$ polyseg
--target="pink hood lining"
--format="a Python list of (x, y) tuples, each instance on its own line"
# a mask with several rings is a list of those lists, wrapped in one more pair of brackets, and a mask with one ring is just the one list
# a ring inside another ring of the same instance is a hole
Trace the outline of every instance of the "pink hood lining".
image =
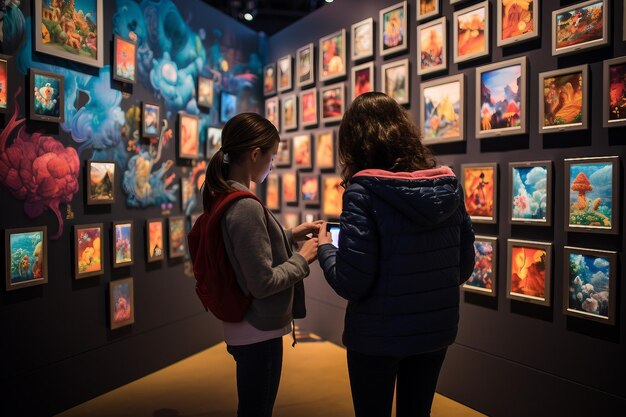
[(434, 179), (443, 177), (456, 176), (449, 167), (443, 166), (437, 168), (422, 170), (411, 172), (392, 172), (380, 169), (368, 169), (357, 172), (352, 178), (361, 177), (371, 177), (393, 179), (410, 180)]

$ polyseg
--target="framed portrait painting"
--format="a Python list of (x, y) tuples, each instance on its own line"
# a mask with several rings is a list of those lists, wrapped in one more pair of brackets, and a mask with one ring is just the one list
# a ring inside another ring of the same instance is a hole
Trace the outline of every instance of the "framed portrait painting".
[(9, 63), (10, 57), (4, 55), (0, 55), (0, 113), (6, 113), (8, 106), (8, 102), (9, 92), (8, 94), (10, 80), (9, 73)]
[(311, 138), (311, 134), (305, 134), (301, 135), (294, 136), (293, 141), (293, 149), (294, 169), (312, 169), (313, 165), (312, 156), (313, 158), (313, 152)]
[(474, 247), (475, 256), (474, 267), (471, 275), (462, 287), (466, 291), (473, 292), (494, 297), (497, 295), (497, 267), (498, 237), (480, 236), (475, 236)]
[(533, 303), (546, 306), (551, 306), (551, 297), (552, 243), (520, 240), (512, 239), (508, 239), (508, 260), (507, 289), (507, 298), (520, 301)]
[(509, 220), (511, 224), (542, 225), (547, 226), (551, 225), (552, 199), (552, 161), (537, 161), (533, 162), (509, 162), (510, 188), (511, 195), (509, 203), (510, 209), (510, 215)]
[(607, 0), (589, 0), (552, 11), (552, 55), (562, 55), (574, 53), (587, 49), (605, 46), (609, 44), (609, 4)]
[(435, 144), (465, 140), (465, 129), (464, 74), (460, 73), (452, 76), (435, 79), (431, 81), (420, 83), (420, 126), (422, 126), (424, 144)]
[(297, 172), (292, 171), (282, 173), (282, 201), (287, 204), (298, 203), (298, 191)]
[(319, 40), (319, 52), (320, 81), (329, 81), (346, 75), (346, 35), (345, 28), (339, 31), (326, 36)]
[(112, 241), (113, 263), (113, 267), (116, 268), (132, 265), (134, 262), (133, 249), (134, 251), (133, 240), (133, 221), (129, 220), (125, 221), (117, 221), (113, 222), (113, 237)]
[(314, 70), (315, 66), (314, 53), (314, 43), (310, 43), (298, 49), (296, 53), (296, 68), (297, 86), (302, 87), (310, 85), (315, 83), (315, 74)]
[(225, 123), (229, 121), (233, 116), (237, 114), (237, 96), (236, 94), (224, 91), (220, 91), (220, 122)]
[(374, 61), (352, 67), (351, 72), (351, 100), (353, 101), (360, 95), (365, 93), (374, 91), (375, 86)]
[(266, 197), (265, 202), (268, 209), (272, 211), (280, 211), (280, 176), (275, 173), (269, 173), (266, 179)]
[(276, 63), (272, 63), (265, 66), (263, 72), (263, 90), (264, 96), (269, 96), (275, 94), (277, 90), (276, 85), (277, 85), (276, 80)]
[(384, 56), (405, 51), (408, 47), (407, 16), (407, 2), (403, 1), (386, 8), (379, 11), (379, 35), (380, 55)]
[(136, 42), (122, 37), (118, 35), (114, 35), (114, 48), (113, 79), (124, 83), (135, 84), (137, 76), (136, 70), (137, 50)]
[(461, 164), (461, 178), (463, 186), (466, 210), (473, 223), (497, 223), (497, 163), (487, 163), (485, 164)]
[(173, 258), (184, 257), (186, 250), (186, 243), (185, 220), (185, 216), (173, 216), (168, 219), (169, 258)]
[(343, 179), (337, 175), (322, 175), (322, 214), (325, 219), (337, 219), (340, 217), (342, 210), (342, 199), (345, 188), (341, 184)]
[(588, 125), (588, 65), (584, 64), (579, 66), (555, 70), (539, 74), (539, 134), (587, 129)]
[(279, 97), (273, 97), (265, 100), (265, 117), (275, 126), (278, 131), (280, 131), (280, 122)]
[(29, 111), (30, 109), (29, 119), (40, 121), (60, 123), (64, 122), (64, 76), (55, 73), (37, 70), (30, 68), (30, 90)]
[(326, 131), (321, 131), (316, 133), (315, 138), (315, 147), (316, 155), (315, 159), (317, 167), (321, 170), (326, 170), (335, 169), (335, 144), (333, 130), (328, 130)]
[(345, 108), (345, 88), (344, 83), (339, 83), (321, 88), (320, 97), (321, 120), (326, 123), (339, 121), (342, 119)]
[(417, 31), (418, 62), (417, 75), (423, 75), (447, 69), (447, 65), (446, 16), (440, 18), (418, 26)]
[(603, 126), (606, 128), (626, 125), (626, 56), (603, 61)]
[(109, 300), (110, 322), (110, 329), (112, 330), (129, 325), (134, 323), (134, 299), (133, 278), (124, 278), (126, 279), (117, 280), (109, 282)]
[(497, 31), (496, 36), (497, 42), (497, 46), (504, 46), (537, 38), (539, 35), (539, 29), (540, 25), (539, 20), (539, 1), (532, 1), (512, 2), (505, 0), (496, 0), (497, 6), (497, 12), (496, 21)]
[(115, 203), (116, 166), (114, 161), (96, 161), (90, 160), (86, 162), (88, 186), (86, 187), (87, 191), (87, 205), (111, 204)]
[(206, 145), (206, 158), (210, 160), (214, 154), (218, 152), (221, 147), (221, 140), (222, 128), (209, 127), (207, 128)]
[(48, 282), (48, 260), (47, 229), (44, 225), (39, 227), (35, 227), (12, 229), (5, 229), (5, 255), (6, 277), (6, 291), (10, 291), (21, 288), (44, 284)]
[(160, 219), (148, 219), (146, 222), (146, 244), (147, 262), (153, 262), (163, 260), (165, 255), (164, 246), (164, 230), (163, 219), (159, 218)]
[(279, 168), (290, 167), (292, 163), (292, 142), (290, 138), (284, 138), (280, 139), (278, 147), (276, 156), (274, 160), (274, 165)]
[(439, 15), (440, 11), (440, 0), (417, 0), (416, 9), (416, 20), (421, 21)]
[(370, 17), (351, 25), (351, 57), (352, 61), (357, 61), (363, 59), (374, 57), (374, 25), (373, 18)]
[(383, 92), (396, 100), (400, 104), (408, 104), (410, 100), (409, 77), (409, 59), (403, 59), (384, 64), (381, 68), (381, 88)]
[(200, 145), (199, 136), (199, 124), (200, 124), (198, 116), (189, 114), (185, 112), (179, 112), (179, 150), (178, 154), (179, 158), (197, 159), (199, 155), (199, 149)]
[(463, 62), (490, 55), (489, 30), (489, 1), (484, 1), (471, 6), (454, 12), (452, 25), (453, 27), (453, 51), (454, 63)]
[(320, 182), (319, 175), (315, 174), (300, 174), (300, 187), (301, 201), (306, 205), (320, 205)]
[(290, 90), (293, 86), (292, 73), (292, 59), (291, 55), (287, 55), (277, 60), (277, 68), (278, 84), (277, 88), (278, 92), (282, 92)]
[(197, 102), (199, 107), (205, 108), (209, 108), (213, 107), (214, 97), (214, 79), (204, 76), (198, 75), (197, 84)]
[(308, 90), (302, 91), (299, 93), (300, 97), (299, 103), (300, 107), (300, 126), (305, 127), (317, 125), (318, 121), (317, 93), (317, 89), (313, 88)]
[(142, 102), (142, 130), (142, 137), (147, 138), (157, 138), (159, 134), (160, 106), (158, 105)]
[(74, 270), (76, 279), (80, 279), (104, 274), (104, 262), (103, 223), (97, 224), (90, 224), (74, 226)]
[(298, 128), (298, 114), (297, 97), (294, 93), (289, 95), (283, 96), (282, 101), (282, 122), (284, 130), (293, 130)]

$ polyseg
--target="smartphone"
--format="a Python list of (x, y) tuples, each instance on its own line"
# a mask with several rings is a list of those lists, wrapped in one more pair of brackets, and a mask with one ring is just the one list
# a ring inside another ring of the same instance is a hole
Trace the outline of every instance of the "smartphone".
[(336, 247), (338, 248), (340, 231), (340, 224), (337, 222), (327, 222), (327, 231), (331, 234), (332, 240), (332, 244)]

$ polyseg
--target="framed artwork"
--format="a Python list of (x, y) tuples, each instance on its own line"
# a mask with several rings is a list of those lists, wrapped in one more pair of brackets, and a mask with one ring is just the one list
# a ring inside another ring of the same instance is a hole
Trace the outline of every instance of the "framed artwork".
[(298, 128), (298, 116), (297, 97), (294, 93), (289, 95), (283, 96), (282, 101), (282, 118), (283, 128), (286, 130), (293, 130)]
[(480, 139), (510, 135), (524, 134), (527, 130), (527, 89), (526, 72), (527, 68), (526, 57), (522, 57), (483, 66), (476, 69), (476, 114), (475, 118), (476, 128), (476, 137)]
[(168, 219), (169, 257), (174, 258), (183, 257), (185, 254), (186, 246), (185, 220), (184, 216), (173, 216)]
[(319, 51), (320, 81), (329, 81), (346, 75), (346, 36), (345, 29), (341, 30), (326, 36), (319, 40)]
[(133, 278), (127, 278), (109, 282), (109, 299), (110, 321), (110, 329), (112, 330), (129, 325), (134, 323), (134, 299)]
[(510, 214), (509, 221), (513, 224), (540, 225), (547, 226), (551, 225), (552, 203), (552, 161), (534, 161), (532, 162), (513, 162), (509, 163), (510, 184)]
[(566, 278), (563, 288), (563, 310), (565, 314), (608, 324), (615, 324), (617, 293), (616, 283), (618, 254), (613, 251), (605, 251), (566, 246), (564, 246), (564, 269)]
[(498, 237), (480, 236), (476, 235), (474, 243), (475, 261), (473, 271), (471, 275), (462, 287), (466, 291), (478, 293), (494, 297), (497, 295), (497, 265)]
[(335, 170), (335, 144), (333, 130), (328, 130), (326, 131), (321, 131), (316, 133), (315, 140), (315, 147), (316, 155), (315, 159), (317, 167), (321, 170), (331, 169)]
[(280, 131), (280, 124), (279, 101), (279, 97), (273, 97), (265, 100), (265, 117), (275, 126), (278, 131)]
[(87, 191), (87, 205), (112, 204), (115, 202), (115, 186), (116, 180), (115, 176), (116, 170), (115, 162), (111, 161), (96, 161), (90, 160), (86, 162), (87, 171), (88, 187), (86, 187)]
[(460, 73), (455, 75), (420, 83), (420, 126), (422, 126), (424, 144), (435, 144), (448, 142), (461, 141), (465, 140), (465, 127), (464, 74)]
[(237, 113), (237, 96), (233, 93), (222, 91), (220, 93), (220, 122), (225, 123)]
[(351, 25), (351, 60), (354, 61), (374, 57), (374, 25), (373, 18), (370, 17)]
[(298, 203), (298, 190), (297, 173), (292, 171), (282, 173), (282, 200), (287, 204), (294, 203)]
[(321, 220), (320, 212), (316, 211), (308, 210), (304, 210), (302, 211), (301, 222), (304, 223), (309, 222), (313, 222), (317, 220)]
[(321, 120), (326, 123), (338, 121), (341, 121), (345, 108), (345, 88), (344, 83), (340, 83), (322, 87), (320, 93)]
[(508, 239), (508, 264), (507, 287), (507, 298), (547, 306), (551, 306), (551, 276), (552, 264), (551, 259), (552, 247), (552, 243), (520, 240), (512, 239)]
[(293, 149), (294, 169), (313, 169), (313, 164), (312, 157), (313, 153), (312, 146), (311, 137), (310, 133), (301, 135), (294, 136), (293, 141)]
[(601, 47), (609, 44), (609, 9), (607, 0), (590, 0), (565, 7), (552, 12), (552, 56), (575, 53), (585, 49)]
[(209, 127), (207, 128), (206, 151), (206, 158), (209, 159), (221, 148), (221, 142), (222, 128)]
[(159, 134), (160, 106), (158, 105), (142, 102), (142, 137), (147, 138), (157, 138)]
[(300, 212), (298, 211), (285, 211), (284, 213), (283, 211), (281, 218), (283, 227), (287, 230), (292, 229), (300, 224)]
[(8, 101), (9, 79), (9, 63), (10, 57), (4, 55), (0, 55), (0, 113), (6, 113), (8, 105)]
[(9, 291), (21, 288), (44, 284), (48, 282), (48, 262), (47, 229), (45, 226), (27, 228), (9, 229), (5, 229), (5, 254), (6, 276), (6, 291)]
[(104, 274), (104, 266), (103, 223), (91, 224), (74, 226), (74, 264), (75, 278), (80, 279)]
[(626, 125), (626, 57), (621, 57), (603, 61), (603, 67), (603, 124), (605, 128)]
[(576, 130), (587, 129), (588, 125), (588, 65), (583, 65), (551, 71), (539, 74), (539, 97), (541, 97), (539, 104), (539, 133), (549, 133)]
[(147, 262), (153, 262), (163, 260), (165, 252), (164, 249), (164, 230), (163, 219), (159, 218), (160, 219), (150, 219), (146, 220), (146, 244)]
[(64, 121), (64, 76), (49, 72), (37, 70), (30, 68), (30, 84), (31, 88), (30, 93), (29, 108), (30, 112), (29, 116), (30, 120), (34, 120), (61, 123)]
[(113, 267), (116, 268), (128, 266), (134, 264), (133, 249), (133, 221), (130, 220), (126, 221), (119, 221), (113, 222), (113, 237), (112, 241), (113, 259)]
[(125, 83), (135, 84), (137, 75), (136, 72), (137, 50), (136, 42), (124, 38), (118, 35), (114, 35), (114, 48), (113, 79)]
[(408, 47), (407, 16), (407, 2), (404, 1), (380, 10), (379, 15), (380, 28), (379, 29), (379, 35), (380, 55), (385, 56), (390, 54), (394, 54), (398, 52), (405, 51)]
[(461, 178), (463, 185), (466, 211), (474, 223), (490, 223), (495, 224), (497, 221), (497, 163), (488, 163), (484, 164), (461, 164)]
[(263, 91), (265, 97), (271, 95), (276, 94), (277, 89), (276, 88), (276, 63), (272, 63), (265, 66), (263, 72)]
[(489, 1), (484, 1), (461, 10), (455, 11), (453, 15), (453, 53), (454, 63), (459, 63), (490, 55), (489, 34)]
[(403, 59), (384, 64), (381, 68), (381, 88), (383, 92), (396, 100), (400, 104), (408, 104), (410, 95), (409, 84), (409, 59)]
[(497, 6), (496, 24), (497, 28), (496, 40), (499, 47), (533, 39), (539, 37), (539, 1), (534, 1), (512, 2), (505, 0), (496, 0)]
[(274, 160), (274, 166), (281, 168), (286, 167), (290, 167), (292, 163), (292, 143), (290, 138), (285, 139), (280, 139), (279, 143), (276, 156)]
[(280, 176), (276, 173), (269, 173), (266, 179), (266, 206), (269, 210), (276, 211), (280, 211)]
[(189, 114), (181, 111), (179, 114), (179, 152), (178, 154), (179, 158), (197, 159), (199, 155), (199, 120), (198, 116)]
[(291, 55), (287, 55), (277, 60), (278, 84), (277, 88), (278, 92), (283, 92), (289, 90), (293, 87), (292, 76), (292, 59)]
[(296, 53), (296, 68), (297, 86), (302, 87), (310, 85), (315, 83), (315, 76), (314, 70), (315, 66), (314, 55), (314, 43), (310, 43), (298, 49)]
[(446, 16), (440, 18), (421, 25), (417, 26), (418, 61), (417, 70), (417, 75), (423, 75), (447, 69), (447, 65)]
[(307, 90), (299, 92), (300, 98), (299, 102), (300, 106), (300, 125), (304, 127), (317, 125), (318, 121), (317, 93), (317, 89), (314, 88)]
[(416, 9), (417, 16), (416, 17), (417, 21), (424, 20), (436, 16), (440, 13), (440, 0), (417, 0)]
[(300, 174), (300, 187), (301, 201), (306, 205), (320, 205), (320, 182), (319, 175), (315, 174)]
[(213, 107), (214, 97), (214, 79), (205, 76), (198, 75), (197, 86), (197, 102), (199, 107), (208, 108)]
[(365, 93), (374, 91), (375, 76), (374, 71), (374, 61), (352, 67), (351, 72), (351, 100), (353, 101), (360, 95)]
[(322, 175), (322, 214), (325, 219), (337, 219), (340, 217), (342, 210), (342, 199), (345, 188), (341, 184), (343, 179), (337, 175)]
[[(82, 0), (78, 2), (71, 2), (63, 7), (63, 16), (60, 7), (52, 7), (50, 0), (34, 0), (34, 28), (35, 50), (42, 53), (96, 67), (103, 67), (104, 63), (103, 20), (103, 0)], [(67, 16), (72, 16), (68, 20)]]
[(579, 158), (565, 159), (565, 176), (567, 187), (565, 191), (566, 210), (565, 223), (565, 230), (573, 232), (592, 232), (614, 234), (619, 234), (619, 194), (620, 186), (619, 181), (620, 171), (619, 156), (605, 157)]
[(181, 209), (183, 213), (186, 212), (187, 208), (194, 199), (194, 187), (192, 179), (189, 177), (182, 176), (180, 179), (181, 185), (180, 183), (181, 195)]

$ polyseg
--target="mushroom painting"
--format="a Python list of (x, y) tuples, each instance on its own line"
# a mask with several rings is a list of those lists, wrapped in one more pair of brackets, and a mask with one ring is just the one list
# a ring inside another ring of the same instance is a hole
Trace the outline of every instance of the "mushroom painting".
[(576, 227), (611, 229), (613, 221), (613, 209), (612, 205), (613, 197), (613, 173), (614, 165), (610, 162), (574, 163), (570, 165), (569, 176), (569, 227)]

